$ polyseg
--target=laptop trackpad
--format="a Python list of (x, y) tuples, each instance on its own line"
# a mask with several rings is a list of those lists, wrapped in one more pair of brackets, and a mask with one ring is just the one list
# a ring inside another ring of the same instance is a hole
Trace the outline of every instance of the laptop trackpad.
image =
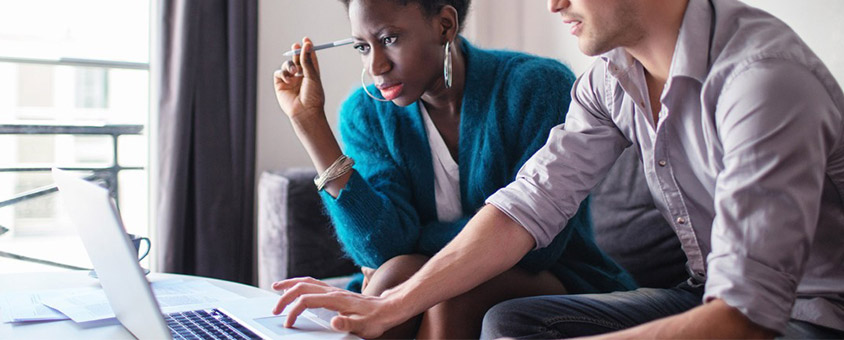
[(254, 321), (279, 335), (287, 335), (305, 332), (326, 331), (326, 328), (303, 316), (298, 317), (293, 328), (287, 328), (283, 326), (287, 318), (286, 314), (285, 316), (280, 316), (257, 318)]

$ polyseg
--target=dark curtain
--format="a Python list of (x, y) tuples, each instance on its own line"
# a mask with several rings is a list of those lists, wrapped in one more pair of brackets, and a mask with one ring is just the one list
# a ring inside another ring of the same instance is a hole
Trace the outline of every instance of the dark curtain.
[(159, 116), (158, 238), (159, 261), (162, 271), (212, 277), (246, 283), (253, 283), (253, 227), (256, 97), (257, 31), (257, 0), (159, 0), (160, 15), (158, 24), (161, 32), (158, 59), (160, 70), (155, 76), (160, 89)]

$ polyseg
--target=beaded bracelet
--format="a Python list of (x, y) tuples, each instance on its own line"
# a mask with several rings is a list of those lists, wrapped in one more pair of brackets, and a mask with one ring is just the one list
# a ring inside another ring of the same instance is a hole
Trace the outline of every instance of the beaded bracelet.
[(331, 181), (340, 177), (350, 171), (355, 163), (354, 160), (345, 155), (341, 155), (338, 159), (333, 162), (325, 171), (314, 178), (314, 183), (319, 191), (323, 190), (325, 185)]

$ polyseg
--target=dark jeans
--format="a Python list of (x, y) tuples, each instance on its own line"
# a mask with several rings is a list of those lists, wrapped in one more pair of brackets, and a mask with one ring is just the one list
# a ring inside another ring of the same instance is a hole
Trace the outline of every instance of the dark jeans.
[[(628, 328), (661, 318), (681, 313), (702, 304), (703, 287), (694, 288), (684, 283), (674, 288), (666, 289), (642, 288), (633, 291), (598, 294), (543, 296), (514, 299), (497, 304), (485, 314), (481, 339), (492, 339), (504, 337), (549, 339), (574, 337), (601, 334)], [(811, 338), (815, 339), (844, 337), (844, 332), (822, 327), (796, 320), (792, 320), (782, 338)]]

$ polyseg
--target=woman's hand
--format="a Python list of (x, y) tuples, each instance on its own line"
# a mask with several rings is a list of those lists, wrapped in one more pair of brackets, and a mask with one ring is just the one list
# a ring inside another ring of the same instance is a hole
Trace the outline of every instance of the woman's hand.
[(280, 69), (274, 72), (274, 82), (277, 99), (282, 110), (293, 120), (305, 117), (309, 114), (317, 114), (324, 115), (325, 94), (320, 78), (318, 61), (313, 49), (313, 43), (309, 38), (305, 37), (302, 44), (296, 43), (292, 45), (293, 50), (302, 47), (302, 54), (294, 55), (292, 60), (285, 62)]
[[(274, 85), (278, 102), (282, 110), (288, 115), (294, 132), (310, 157), (317, 171), (321, 174), (343, 154), (330, 126), (324, 110), (325, 98), (324, 90), (321, 83), (319, 66), (312, 41), (307, 37), (303, 39), (301, 55), (293, 55), (292, 60), (284, 63), (279, 70), (274, 72)], [(345, 186), (351, 174), (346, 174), (329, 182), (325, 187), (326, 192), (336, 197)], [(297, 44), (292, 45), (293, 49), (297, 49), (301, 45)]]

